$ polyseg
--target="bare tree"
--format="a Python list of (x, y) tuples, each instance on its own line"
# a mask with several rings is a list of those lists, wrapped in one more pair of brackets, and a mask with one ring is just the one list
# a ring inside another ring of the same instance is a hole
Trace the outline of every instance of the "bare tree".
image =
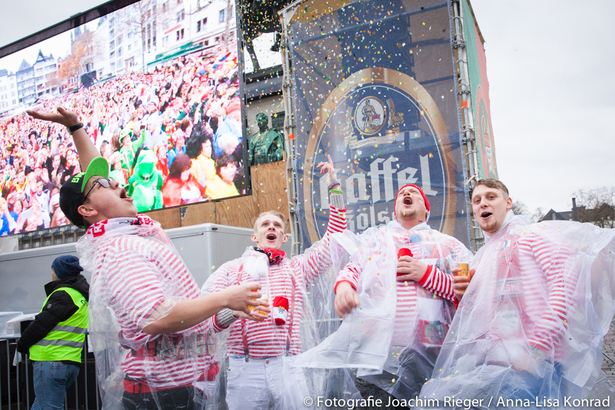
[(526, 217), (533, 223), (539, 222), (543, 218), (545, 213), (542, 208), (538, 207), (533, 212), (529, 210), (528, 206), (523, 202), (518, 200), (514, 200), (513, 203), (512, 210), (515, 215), (521, 215)]
[(529, 216), (529, 211), (526, 205), (526, 204), (521, 201), (513, 201), (512, 210), (515, 215), (522, 215)]
[(580, 189), (572, 195), (577, 199), (577, 217), (580, 222), (589, 222), (603, 228), (615, 228), (615, 187), (610, 187), (605, 186), (601, 187), (588, 189)]
[(535, 209), (535, 210), (529, 217), (531, 222), (536, 223), (540, 221), (545, 215), (545, 214), (544, 210), (540, 207), (539, 207)]

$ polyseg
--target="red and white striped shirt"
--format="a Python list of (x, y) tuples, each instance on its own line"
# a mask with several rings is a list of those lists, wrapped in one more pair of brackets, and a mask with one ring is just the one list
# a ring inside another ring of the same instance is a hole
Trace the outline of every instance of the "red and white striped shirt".
[[(268, 278), (262, 278), (257, 281), (265, 288), (268, 284), (269, 301), (270, 305), (276, 296), (282, 296), (287, 298), (289, 302), (289, 312), (285, 325), (276, 325), (271, 314), (262, 322), (239, 319), (229, 326), (230, 332), (227, 341), (227, 350), (229, 354), (244, 355), (244, 343), (243, 338), (244, 326), (248, 346), (249, 356), (255, 358), (265, 358), (281, 356), (285, 354), (288, 341), (290, 337), (289, 354), (294, 355), (301, 353), (300, 324), (304, 309), (304, 293), (307, 285), (319, 275), (325, 273), (331, 265), (330, 242), (330, 233), (341, 232), (347, 228), (346, 209), (337, 209), (330, 206), (329, 220), (326, 232), (322, 239), (302, 254), (296, 256), (291, 259), (285, 258), (278, 264), (269, 265)], [(220, 291), (232, 285), (246, 281), (252, 281), (243, 269), (244, 257), (223, 264), (215, 273), (216, 279), (212, 288), (212, 292)], [(218, 331), (225, 330), (212, 318), (213, 327)]]
[[(120, 329), (119, 342), (127, 351), (120, 362), (124, 373), (129, 378), (159, 389), (188, 385), (202, 378), (213, 359), (207, 353), (207, 334), (210, 330), (207, 321), (178, 333), (153, 336), (145, 333), (142, 329), (154, 321), (149, 317), (163, 301), (171, 305), (182, 300), (201, 297), (200, 288), (175, 250), (166, 235), (158, 225), (128, 226), (129, 222), (134, 219), (118, 218), (97, 223), (90, 227), (83, 240), (93, 242), (95, 253), (92, 272), (91, 301), (104, 304), (112, 309)], [(139, 220), (152, 221), (147, 217), (139, 216)], [(103, 320), (93, 315), (90, 321)], [(133, 234), (117, 234), (128, 230)], [(91, 336), (96, 337), (96, 332)]]
[[(483, 276), (483, 271), (491, 267), (492, 273), (488, 280), (495, 281), (495, 288), (504, 290), (495, 295), (497, 304), (493, 306), (495, 316), (493, 332), (500, 332), (503, 339), (526, 339), (530, 346), (549, 352), (555, 351), (558, 358), (558, 341), (567, 329), (567, 311), (572, 305), (572, 291), (575, 286), (571, 279), (573, 275), (565, 272), (572, 267), (567, 264), (573, 252), (562, 240), (558, 241), (551, 239), (554, 233), (531, 230), (525, 227), (517, 228), (512, 224), (507, 234), (485, 245), (485, 249), (477, 254), (477, 260), (472, 264), (477, 266), (476, 274)], [(518, 316), (518, 321), (508, 320), (508, 323), (499, 324), (498, 319)], [(515, 330), (510, 323), (517, 323), (521, 328)], [(505, 313), (506, 309), (511, 311), (510, 316)]]
[[(382, 229), (379, 234), (386, 235), (392, 235), (396, 248), (408, 247), (415, 258), (427, 263), (428, 268), (423, 277), (418, 283), (414, 281), (396, 282), (396, 290), (397, 298), (395, 320), (392, 341), (393, 346), (406, 346), (415, 336), (421, 315), (419, 304), (431, 310), (434, 300), (445, 301), (452, 304), (454, 297), (452, 285), (452, 276), (444, 272), (439, 266), (449, 271), (457, 261), (469, 261), (472, 257), (470, 251), (460, 242), (452, 237), (430, 229), (415, 229), (407, 231)], [(343, 281), (349, 282), (355, 290), (359, 289), (360, 276), (365, 267), (351, 262), (338, 275), (336, 286)], [(429, 322), (429, 313), (423, 316)], [(374, 255), (380, 251), (373, 249)], [(396, 275), (396, 271), (388, 274)]]

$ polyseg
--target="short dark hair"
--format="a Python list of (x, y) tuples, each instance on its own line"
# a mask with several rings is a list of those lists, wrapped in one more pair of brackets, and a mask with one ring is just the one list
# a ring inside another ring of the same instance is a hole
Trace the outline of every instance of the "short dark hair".
[(169, 170), (169, 178), (175, 179), (179, 179), (184, 171), (190, 168), (191, 162), (190, 158), (184, 154), (178, 154), (172, 163)]
[(220, 169), (226, 166), (231, 163), (235, 163), (237, 167), (238, 166), (237, 162), (234, 156), (230, 155), (223, 155), (216, 160), (216, 172), (219, 176)]
[(189, 157), (193, 159), (198, 157), (202, 152), (202, 145), (208, 140), (212, 141), (212, 147), (213, 143), (211, 136), (204, 128), (200, 122), (201, 126), (197, 125), (190, 136), (186, 141), (186, 153)]
[(484, 179), (479, 179), (474, 187), (474, 189), (479, 186), (483, 185), (489, 187), (489, 188), (498, 189), (505, 193), (507, 198), (509, 196), (509, 192), (507, 187), (500, 181), (496, 179), (491, 178), (488, 178)]
[(191, 125), (191, 121), (190, 119), (185, 117), (185, 118), (182, 119), (180, 123), (180, 128), (185, 132), (189, 125)]

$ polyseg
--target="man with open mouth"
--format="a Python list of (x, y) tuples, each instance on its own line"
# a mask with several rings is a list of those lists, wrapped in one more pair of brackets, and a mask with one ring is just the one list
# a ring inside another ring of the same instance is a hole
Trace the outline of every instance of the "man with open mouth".
[[(310, 395), (302, 369), (287, 364), (302, 351), (301, 333), (305, 332), (305, 324), (301, 324), (306, 314), (309, 290), (328, 270), (332, 264), (330, 244), (332, 235), (347, 230), (346, 210), (340, 185), (336, 178), (333, 163), (329, 156), (328, 161), (318, 164), (322, 174), (327, 171), (330, 196), (329, 220), (325, 236), (302, 254), (289, 258), (281, 248), (288, 239), (285, 217), (277, 211), (261, 212), (254, 225), (254, 233), (251, 238), (256, 245), (247, 249), (242, 256), (221, 266), (210, 278), (203, 288), (204, 293), (216, 293), (230, 286), (247, 281), (257, 281), (261, 286), (261, 293), (271, 306), (271, 314), (254, 309), (251, 317), (247, 317), (244, 312), (222, 312), (216, 315), (213, 326), (218, 331), (228, 330), (227, 347), (229, 362), (227, 381), (226, 402), (230, 410), (247, 409), (292, 409), (305, 408), (304, 399)], [(246, 322), (245, 318), (260, 317), (260, 322)], [(332, 281), (326, 290), (331, 293)]]
[(202, 296), (198, 286), (166, 234), (157, 222), (145, 215), (138, 215), (132, 199), (121, 185), (109, 177), (109, 164), (99, 153), (75, 113), (59, 107), (55, 113), (27, 112), (34, 118), (55, 122), (68, 127), (78, 151), (83, 172), (70, 177), (60, 190), (60, 207), (72, 223), (87, 230), (77, 245), (81, 266), (92, 274), (89, 305), (90, 317), (89, 328), (104, 408), (149, 409), (192, 409), (207, 403), (203, 398), (203, 382), (215, 376), (216, 364), (206, 342), (211, 339), (208, 318), (226, 308), (249, 314), (248, 307), (260, 306), (257, 282), (249, 282), (230, 287), (214, 295)]
[(336, 283), (335, 311), (344, 319), (340, 328), (320, 345), (302, 355), (300, 363), (308, 367), (331, 368), (358, 368), (356, 384), (363, 398), (372, 396), (382, 403), (397, 403), (404, 408), (408, 406), (399, 400), (417, 396), (422, 385), (431, 375), (435, 360), (454, 313), (454, 296), (452, 286), (452, 273), (457, 269), (457, 262), (471, 260), (471, 253), (461, 242), (450, 236), (431, 229), (427, 223), (430, 211), (429, 200), (419, 186), (408, 184), (399, 188), (394, 205), (395, 220), (379, 227), (372, 228), (353, 238), (356, 243), (349, 262), (338, 275)]
[(485, 243), (475, 256), (470, 266), (470, 277), (455, 276), (455, 294), (461, 301), (437, 362), (433, 377), (422, 389), (421, 396), (442, 401), (451, 396), (461, 400), (475, 400), (477, 408), (571, 408), (566, 400), (577, 399), (590, 400), (580, 407), (609, 407), (605, 401), (615, 394), (615, 389), (600, 369), (602, 338), (612, 319), (615, 296), (615, 256), (612, 251), (615, 247), (615, 231), (569, 221), (556, 221), (531, 224), (522, 216), (516, 216), (512, 211), (513, 201), (506, 186), (500, 180), (484, 179), (477, 182), (471, 195), (473, 215), (485, 235)]

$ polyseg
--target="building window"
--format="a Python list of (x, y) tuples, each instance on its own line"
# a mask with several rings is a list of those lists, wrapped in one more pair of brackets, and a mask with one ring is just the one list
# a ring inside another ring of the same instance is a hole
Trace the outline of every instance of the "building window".
[(176, 37), (177, 41), (182, 40), (184, 37), (184, 29), (182, 28), (176, 32)]
[(201, 30), (201, 21), (197, 21), (197, 30), (195, 31), (200, 32)]
[(219, 11), (219, 23), (223, 23), (225, 20), (225, 10), (223, 9)]
[(177, 22), (180, 22), (184, 20), (185, 16), (185, 10), (183, 9), (176, 13), (177, 18)]

